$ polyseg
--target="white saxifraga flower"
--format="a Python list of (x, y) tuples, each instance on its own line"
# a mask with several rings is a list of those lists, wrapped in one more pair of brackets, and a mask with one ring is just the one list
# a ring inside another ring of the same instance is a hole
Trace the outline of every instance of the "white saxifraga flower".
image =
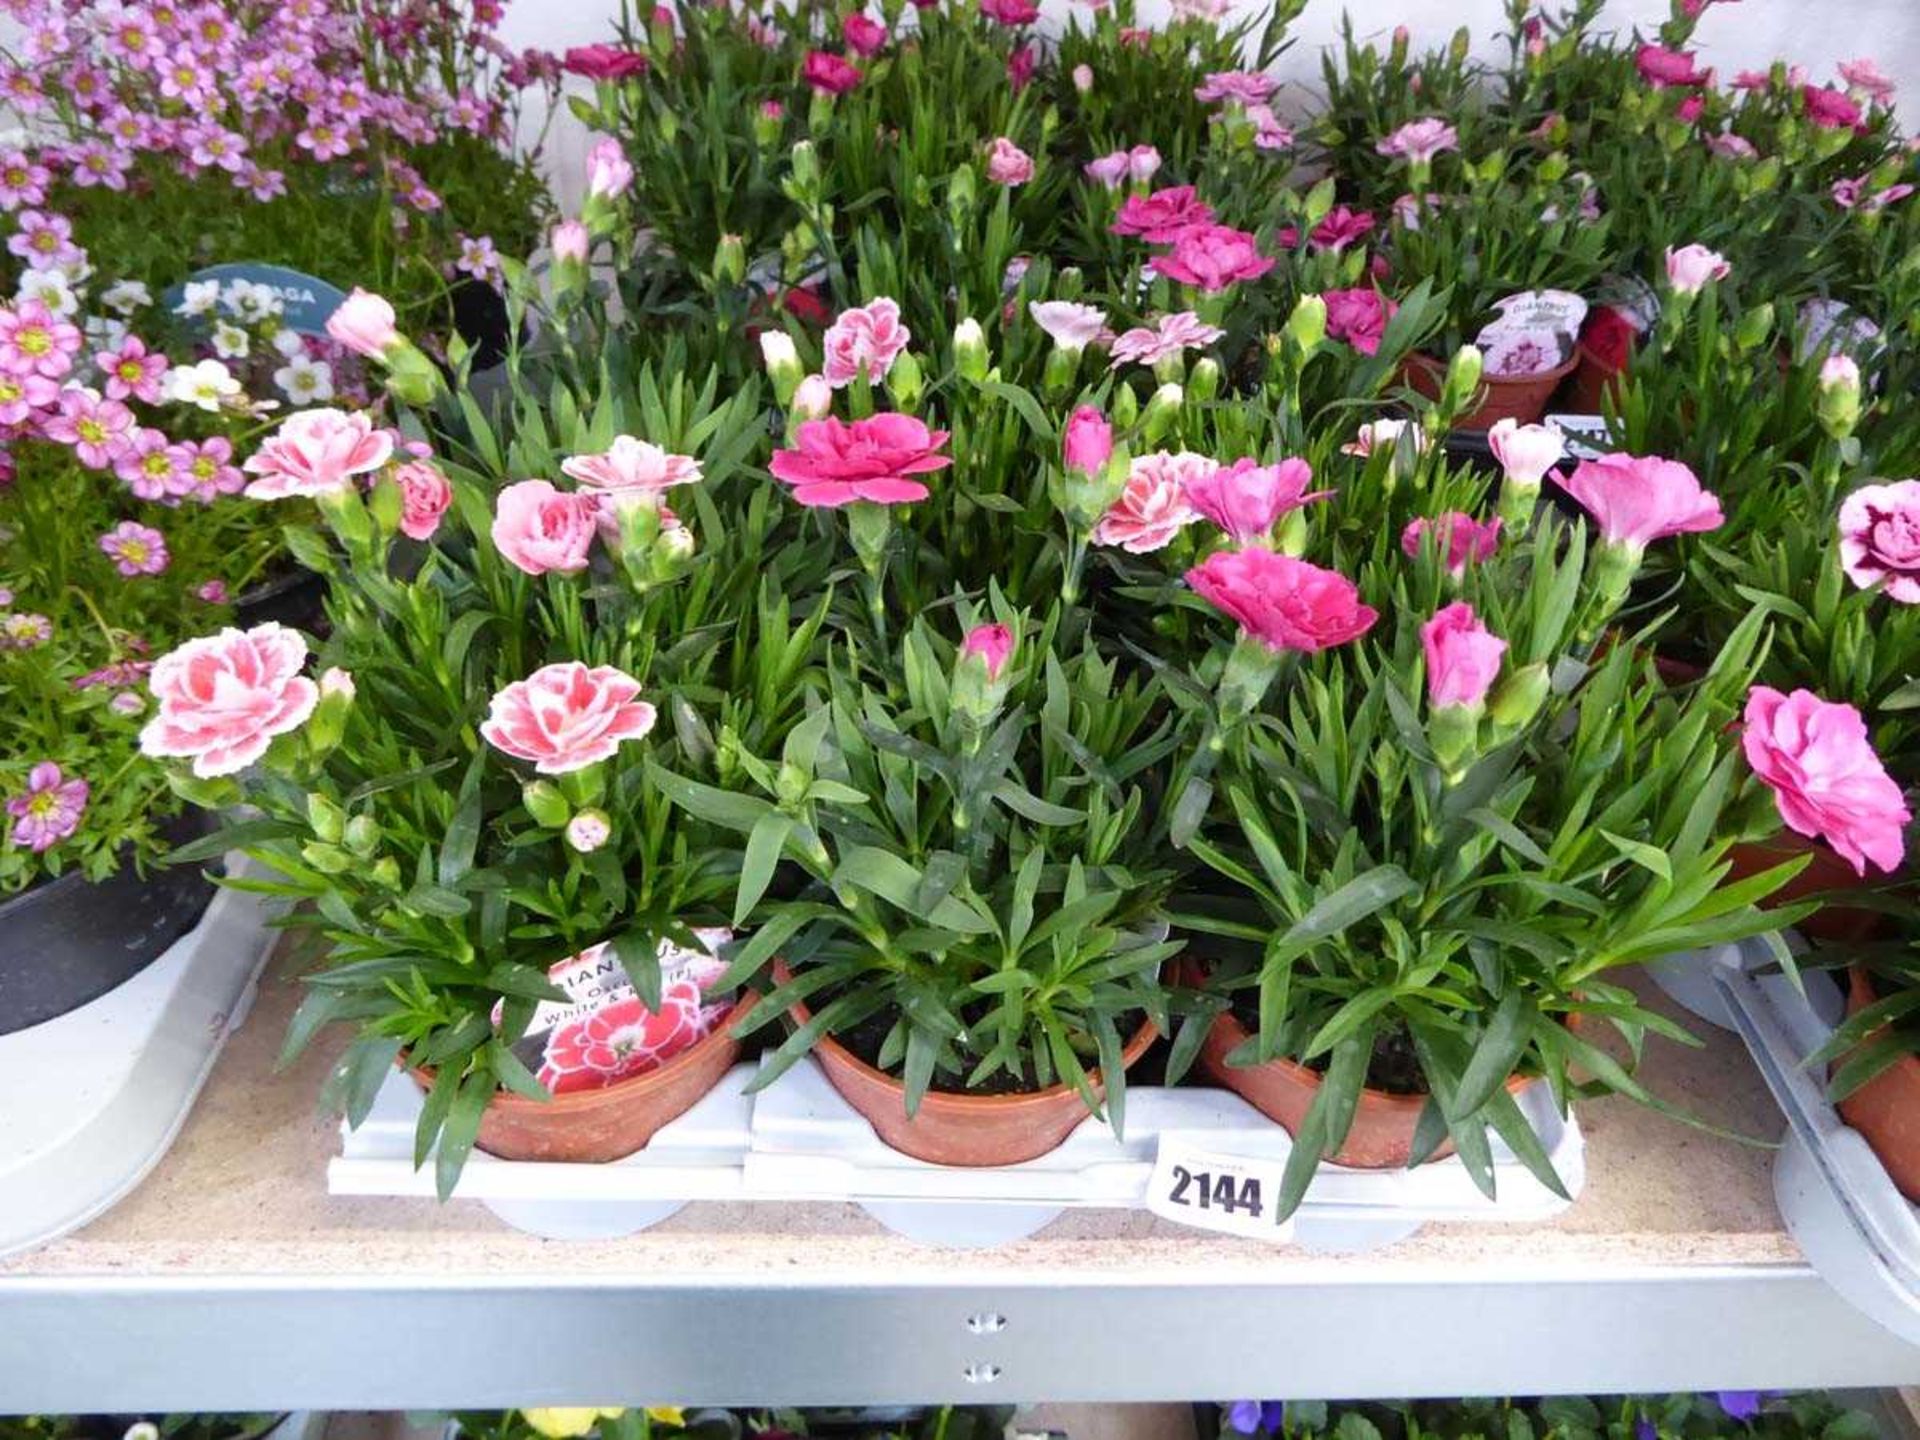
[(241, 386), (225, 365), (216, 359), (208, 359), (191, 366), (177, 366), (167, 373), (164, 386), (165, 396), (176, 403), (190, 404), (211, 413), (218, 413), (241, 394)]
[(251, 338), (244, 328), (226, 321), (216, 323), (212, 333), (212, 344), (217, 356), (223, 359), (246, 359), (251, 349)]
[(323, 404), (335, 396), (331, 367), (322, 361), (300, 355), (291, 358), (287, 364), (273, 371), (275, 384), (291, 403), (302, 406)]
[(221, 289), (219, 281), (188, 282), (183, 288), (181, 301), (175, 308), (175, 313), (190, 317), (200, 316), (211, 312), (218, 303)]

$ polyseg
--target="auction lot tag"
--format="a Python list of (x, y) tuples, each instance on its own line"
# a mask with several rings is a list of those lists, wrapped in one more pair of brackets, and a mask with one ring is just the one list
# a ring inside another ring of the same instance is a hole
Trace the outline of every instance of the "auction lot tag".
[(1280, 1223), (1274, 1219), (1286, 1159), (1231, 1156), (1204, 1150), (1180, 1137), (1162, 1134), (1147, 1196), (1149, 1211), (1162, 1218), (1195, 1228), (1279, 1243), (1288, 1242), (1293, 1236), (1292, 1216)]

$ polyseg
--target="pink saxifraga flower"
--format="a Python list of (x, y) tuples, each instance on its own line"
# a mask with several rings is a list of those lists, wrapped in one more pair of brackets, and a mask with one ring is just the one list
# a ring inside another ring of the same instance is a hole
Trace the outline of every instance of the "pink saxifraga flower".
[(170, 558), (164, 535), (157, 529), (129, 520), (121, 522), (98, 539), (98, 548), (111, 559), (122, 577), (148, 576), (162, 573), (167, 569)]
[(863, 306), (843, 311), (824, 334), (824, 373), (827, 382), (835, 389), (843, 388), (863, 372), (871, 385), (883, 382), (897, 358), (911, 341), (911, 332), (901, 321), (898, 303), (883, 296)]
[(776, 451), (768, 466), (774, 477), (791, 486), (797, 503), (812, 507), (836, 508), (858, 500), (886, 505), (918, 502), (930, 495), (927, 485), (917, 477), (947, 468), (953, 460), (936, 452), (948, 440), (948, 431), (932, 431), (914, 416), (885, 412), (847, 423), (832, 417), (806, 421), (795, 427), (793, 447)]
[(150, 756), (192, 759), (193, 774), (204, 779), (234, 774), (261, 758), (274, 738), (304, 725), (318, 701), (318, 686), (300, 673), (308, 654), (304, 637), (272, 621), (245, 631), (229, 627), (214, 635), (192, 640), (156, 661), (148, 681), (159, 711), (141, 732), (141, 749)]
[(1684, 533), (1697, 533), (1718, 529), (1724, 519), (1717, 496), (1703, 490), (1694, 472), (1682, 463), (1655, 457), (1638, 457), (1616, 452), (1594, 460), (1583, 460), (1565, 477), (1556, 477), (1556, 483), (1581, 505), (1596, 523), (1604, 541), (1638, 553), (1656, 540)]
[(58, 380), (69, 372), (82, 343), (81, 332), (76, 326), (54, 315), (45, 303), (39, 300), (23, 300), (11, 306), (0, 306), (0, 369), (18, 376), (36, 375)]
[(640, 683), (613, 666), (591, 667), (576, 661), (545, 665), (525, 680), (512, 682), (492, 697), (487, 720), (480, 727), (481, 738), (507, 755), (532, 763), (539, 774), (564, 775), (609, 759), (623, 742), (644, 737), (653, 727), (657, 717), (654, 705), (638, 700)]
[(1200, 516), (1188, 498), (1188, 484), (1205, 479), (1218, 467), (1209, 457), (1190, 452), (1157, 452), (1133, 458), (1123, 490), (1090, 534), (1093, 544), (1116, 546), (1136, 555), (1164, 548), (1185, 527)]
[(1184, 482), (1186, 498), (1195, 510), (1240, 546), (1268, 543), (1277, 522), (1286, 514), (1309, 503), (1332, 496), (1333, 490), (1309, 491), (1313, 471), (1306, 460), (1290, 457), (1268, 466), (1248, 457)]
[(104, 392), (107, 398), (117, 400), (136, 399), (149, 404), (160, 404), (163, 393), (163, 381), (170, 364), (165, 353), (152, 353), (137, 336), (128, 335), (117, 348), (94, 355), (94, 363), (104, 378)]
[(1350, 642), (1366, 632), (1378, 619), (1378, 611), (1360, 602), (1354, 583), (1338, 573), (1262, 547), (1217, 551), (1185, 574), (1191, 589), (1240, 624), (1242, 632), (1275, 652), (1314, 652)]
[(111, 468), (128, 447), (138, 423), (131, 410), (121, 402), (100, 397), (84, 389), (72, 388), (61, 391), (57, 409), (43, 420), (42, 431), (47, 438), (72, 447), (76, 459), (89, 469), (102, 470)]
[(1773, 792), (1780, 817), (1796, 834), (1824, 841), (1864, 876), (1869, 863), (1888, 873), (1898, 868), (1904, 857), (1904, 829), (1911, 817), (1899, 785), (1889, 776), (1869, 740), (1865, 722), (1853, 706), (1825, 701), (1805, 688), (1788, 693), (1757, 685), (1748, 695), (1742, 737), (1743, 750), (1753, 771)]
[(319, 407), (290, 415), (244, 464), (245, 471), (257, 477), (244, 490), (251, 499), (323, 498), (350, 486), (355, 477), (384, 467), (394, 451), (392, 433), (375, 428), (368, 414)]
[(199, 441), (188, 440), (170, 445), (167, 452), (186, 493), (203, 502), (210, 502), (218, 497), (242, 493), (246, 484), (243, 471), (233, 463), (233, 443), (224, 436), (215, 436)]
[(6, 810), (12, 821), (9, 831), (9, 844), (40, 854), (71, 837), (77, 830), (89, 800), (90, 788), (86, 779), (66, 777), (60, 766), (52, 761), (41, 761), (30, 770), (25, 793), (7, 799)]

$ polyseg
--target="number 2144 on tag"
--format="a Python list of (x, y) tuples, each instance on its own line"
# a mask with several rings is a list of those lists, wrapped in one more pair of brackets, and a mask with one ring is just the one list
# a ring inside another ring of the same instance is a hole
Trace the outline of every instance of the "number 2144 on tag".
[(1283, 1159), (1270, 1160), (1223, 1155), (1198, 1148), (1168, 1136), (1162, 1137), (1148, 1192), (1148, 1209), (1156, 1215), (1182, 1225), (1273, 1242), (1284, 1242), (1292, 1238), (1292, 1217), (1277, 1221), (1274, 1213), (1285, 1163)]

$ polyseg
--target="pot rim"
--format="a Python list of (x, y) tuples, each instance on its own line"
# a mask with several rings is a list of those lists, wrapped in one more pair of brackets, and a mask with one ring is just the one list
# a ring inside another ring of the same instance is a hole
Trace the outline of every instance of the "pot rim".
[[(55, 900), (78, 888), (107, 885), (126, 876), (132, 868), (127, 856), (132, 846), (123, 846), (118, 853), (119, 862), (114, 871), (100, 881), (91, 881), (79, 867), (69, 869), (57, 876), (39, 878), (17, 893), (0, 897), (0, 925), (25, 912), (35, 904)], [(188, 872), (204, 880), (202, 872), (208, 865), (221, 866), (225, 857), (218, 857), (211, 861), (174, 866), (153, 864), (141, 882), (145, 884), (163, 883), (177, 872), (183, 885), (188, 883)], [(212, 834), (214, 827), (211, 819), (201, 828), (201, 820), (211, 813), (188, 807), (159, 821), (162, 826), (183, 822), (196, 828), (200, 834)], [(207, 882), (211, 888), (218, 889), (218, 880)]]
[[(1049, 1106), (1070, 1095), (1077, 1103), (1083, 1099), (1076, 1087), (1060, 1082), (1041, 1090), (995, 1095), (981, 1095), (928, 1088), (916, 1113), (924, 1114), (929, 1104), (963, 1113), (981, 1113), (988, 1110), (1002, 1110), (1021, 1105)], [(832, 1057), (832, 1061), (899, 1095), (904, 1110), (905, 1083), (860, 1059), (831, 1035), (821, 1035), (814, 1043), (814, 1049)], [(1138, 1060), (1159, 1035), (1149, 1015), (1122, 1049), (1122, 1071)], [(787, 1014), (803, 1026), (812, 1016), (804, 1001), (788, 1005)], [(776, 984), (783, 984), (793, 976), (783, 960), (776, 959), (771, 970)], [(1102, 1073), (1097, 1067), (1088, 1073), (1089, 1084), (1099, 1088), (1104, 1084)]]
[[(1850, 1016), (1881, 998), (1874, 984), (1871, 972), (1857, 960), (1848, 966), (1849, 982), (1846, 1013)], [(1890, 1078), (1897, 1075), (1905, 1077), (1904, 1084), (1920, 1085), (1920, 1054), (1909, 1054), (1900, 1058), (1880, 1078)]]
[[(602, 1087), (552, 1095), (541, 1101), (499, 1087), (489, 1100), (487, 1109), (515, 1115), (547, 1116), (596, 1107), (618, 1094), (631, 1098), (665, 1083), (666, 1078), (717, 1048), (740, 1045), (731, 1028), (761, 998), (751, 989), (742, 991), (731, 1008), (704, 1037), (660, 1066)], [(432, 1067), (408, 1065), (403, 1059), (396, 1062), (429, 1090), (435, 1082), (436, 1072)]]
[[(1363, 1085), (1360, 1094), (1361, 1101), (1374, 1107), (1398, 1110), (1421, 1110), (1433, 1096), (1431, 1091), (1417, 1094), (1402, 1094)], [(1266, 1069), (1287, 1075), (1302, 1084), (1317, 1088), (1325, 1079), (1323, 1073), (1286, 1056), (1276, 1056), (1253, 1066), (1235, 1066), (1230, 1068), (1249, 1071)], [(1254, 1035), (1228, 1007), (1218, 1012), (1213, 1024), (1226, 1030), (1234, 1049)], [(1503, 1083), (1508, 1093), (1516, 1096), (1528, 1086), (1542, 1081), (1545, 1077), (1513, 1074)], [(1196, 962), (1182, 972), (1182, 979), (1197, 986), (1202, 982)]]

